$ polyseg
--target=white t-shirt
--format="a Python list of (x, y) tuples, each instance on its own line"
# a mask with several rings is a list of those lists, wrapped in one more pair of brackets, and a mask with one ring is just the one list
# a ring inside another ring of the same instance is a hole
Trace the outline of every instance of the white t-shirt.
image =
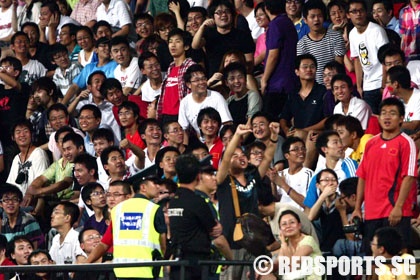
[(411, 81), (415, 83), (418, 86), (420, 86), (420, 61), (418, 60), (412, 60), (406, 66), (410, 73)]
[(341, 114), (347, 116), (352, 116), (358, 119), (361, 123), (363, 129), (366, 130), (370, 116), (372, 115), (372, 111), (369, 105), (363, 100), (353, 96), (350, 100), (350, 102), (347, 114), (344, 113), (343, 109), (342, 102), (340, 102), (335, 106), (333, 114)]
[(22, 66), (22, 71), (19, 77), (19, 81), (28, 83), (30, 85), (36, 80), (40, 78), (45, 76), (47, 72), (47, 70), (43, 64), (37, 60), (32, 59), (31, 58), (27, 64)]
[(81, 248), (80, 244), (78, 239), (79, 233), (72, 228), (67, 234), (62, 244), (60, 244), (60, 234), (55, 235), (52, 241), (52, 245), (48, 253), (51, 255), (52, 261), (53, 259), (58, 266), (66, 263), (64, 262), (71, 262), (72, 264), (76, 263), (76, 257), (80, 255), (87, 256)]
[(12, 34), (13, 33), (12, 22), (12, 18), (13, 4), (4, 12), (2, 12), (0, 8), (0, 38), (3, 38), (8, 36)]
[(115, 68), (114, 73), (114, 77), (121, 82), (122, 88), (127, 87), (131, 88), (136, 89), (139, 87), (142, 76), (142, 75), (138, 66), (138, 59), (137, 57), (133, 57), (128, 67), (124, 70), (122, 70), (121, 65), (119, 65)]
[(188, 2), (190, 5), (190, 7), (203, 7), (207, 9), (209, 0), (188, 0)]
[[(72, 23), (76, 25), (76, 26), (80, 26), (80, 23), (73, 19), (68, 16), (65, 16), (61, 15), (60, 17), (60, 21), (57, 27), (56, 31), (56, 35), (57, 37), (56, 42), (58, 42), (60, 41), (59, 34), (63, 25), (70, 23)], [(48, 37), (49, 31), (49, 27), (47, 27), (45, 33), (45, 35), (48, 41), (49, 35)]]
[[(287, 184), (291, 187), (298, 193), (305, 197), (309, 186), (309, 184), (313, 175), (313, 170), (303, 167), (298, 173), (294, 174), (289, 174), (289, 168), (283, 170), (279, 172), (279, 176), (284, 176)], [(277, 190), (281, 197), (280, 202), (296, 207), (302, 210), (304, 209), (298, 205), (296, 202), (291, 199), (283, 189), (277, 186)]]
[(197, 122), (197, 118), (200, 110), (204, 108), (211, 107), (218, 111), (220, 115), (222, 123), (232, 121), (232, 118), (228, 108), (227, 102), (221, 94), (215, 91), (207, 90), (207, 96), (203, 102), (199, 103), (195, 102), (193, 98), (193, 94), (188, 94), (181, 100), (178, 118), (179, 123), (183, 129), (187, 129), (190, 125), (196, 131), (198, 135), (200, 133), (199, 128)]
[(142, 100), (146, 102), (153, 102), (156, 98), (158, 96), (161, 94), (161, 87), (158, 87), (160, 88), (156, 90), (152, 88), (151, 84), (149, 79), (142, 84), (141, 89)]
[(24, 164), (22, 170), (27, 170), (28, 180), (22, 184), (18, 184), (15, 182), (19, 172), (19, 168), (20, 162), (19, 155), (16, 155), (13, 160), (8, 178), (7, 179), (7, 183), (12, 184), (16, 186), (21, 190), (24, 196), (28, 187), (34, 179), (43, 174), (45, 170), (49, 167), (49, 161), (48, 156), (44, 150), (38, 147), (32, 151), (32, 152)]
[(377, 57), (379, 48), (388, 42), (388, 38), (384, 29), (380, 25), (370, 22), (369, 23), (366, 29), (362, 34), (358, 33), (357, 29), (353, 28), (349, 35), (350, 49), (352, 58), (358, 57), (360, 61), (363, 71), (363, 90), (366, 91), (378, 89), (382, 87), (382, 66)]
[(416, 121), (420, 120), (420, 90), (418, 89), (414, 89), (412, 95), (405, 106), (405, 113), (404, 122), (415, 121)]
[(264, 33), (264, 29), (260, 27), (256, 21), (254, 14), (254, 9), (245, 17), (248, 23), (249, 27), (251, 31), (252, 38), (255, 40), (262, 34)]
[(108, 10), (105, 9), (105, 5), (102, 3), (98, 8), (96, 13), (97, 21), (103, 20), (108, 22), (112, 27), (121, 29), (123, 25), (132, 24), (132, 21), (129, 7), (125, 1), (119, 0), (111, 0), (108, 7)]

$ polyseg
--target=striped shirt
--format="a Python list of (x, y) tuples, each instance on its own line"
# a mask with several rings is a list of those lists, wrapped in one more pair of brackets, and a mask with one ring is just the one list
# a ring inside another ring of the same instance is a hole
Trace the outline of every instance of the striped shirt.
[(323, 78), (323, 69), (325, 65), (329, 62), (334, 60), (338, 56), (344, 56), (346, 52), (345, 43), (342, 36), (340, 32), (334, 30), (328, 29), (326, 33), (322, 39), (318, 41), (312, 40), (309, 36), (309, 34), (304, 36), (298, 41), (297, 46), (297, 55), (309, 53), (313, 55), (317, 59), (317, 64), (316, 81), (320, 84), (324, 85)]
[(32, 242), (37, 242), (38, 247), (44, 243), (44, 237), (39, 225), (35, 218), (30, 214), (25, 212), (20, 208), (19, 211), (15, 226), (12, 229), (10, 226), (8, 217), (4, 210), (2, 218), (2, 225), (1, 232), (6, 238), (9, 242), (14, 236), (24, 235), (28, 237)]

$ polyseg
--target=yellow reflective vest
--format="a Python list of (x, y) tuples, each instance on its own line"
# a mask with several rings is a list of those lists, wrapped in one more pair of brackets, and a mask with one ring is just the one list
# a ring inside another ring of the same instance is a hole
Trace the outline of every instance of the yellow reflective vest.
[[(113, 263), (141, 262), (142, 261), (152, 261), (152, 252), (155, 248), (160, 251), (159, 234), (155, 229), (154, 224), (155, 215), (159, 206), (143, 198), (132, 198), (120, 203), (112, 209), (111, 213), (112, 223), (113, 245), (114, 246), (113, 259)], [(152, 271), (152, 267), (132, 267), (128, 268), (116, 268), (114, 271), (117, 277), (132, 278), (153, 278)]]

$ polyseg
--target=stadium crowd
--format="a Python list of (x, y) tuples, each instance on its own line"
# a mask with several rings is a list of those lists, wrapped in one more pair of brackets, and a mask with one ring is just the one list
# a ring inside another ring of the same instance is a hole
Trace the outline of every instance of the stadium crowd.
[[(407, 256), (420, 246), (420, 222), (417, 179), (420, 138), (420, 3), (416, 0), (401, 3), (395, 0), (57, 0), (0, 0), (0, 196), (1, 215), (0, 234), (0, 265), (23, 265), (122, 262), (178, 258), (190, 260), (185, 279), (200, 279), (201, 269), (195, 261), (202, 259), (252, 260), (261, 253), (276, 256)], [(117, 269), (112, 273), (58, 273), (16, 274), (15, 279), (178, 279), (178, 267), (158, 269), (133, 267)], [(248, 279), (250, 268), (238, 266), (220, 267), (209, 268), (209, 279)], [(238, 229), (237, 219), (251, 216), (249, 226), (252, 233)], [(343, 277), (334, 272), (330, 279)], [(242, 242), (248, 235), (255, 240)], [(343, 276), (351, 280), (359, 276)]]

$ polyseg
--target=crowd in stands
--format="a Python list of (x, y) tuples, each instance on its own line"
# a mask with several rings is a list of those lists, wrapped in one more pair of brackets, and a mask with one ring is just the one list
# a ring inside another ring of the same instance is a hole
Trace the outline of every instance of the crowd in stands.
[[(64, 264), (111, 261), (113, 251), (112, 220), (119, 217), (119, 203), (139, 196), (157, 204), (154, 229), (163, 241), (159, 245), (162, 256), (168, 259), (175, 256), (179, 243), (179, 216), (171, 202), (183, 184), (196, 184), (196, 195), (210, 206), (214, 220), (203, 224), (205, 236), (189, 235), (196, 243), (189, 244), (207, 250), (207, 243), (220, 259), (251, 260), (256, 257), (233, 239), (236, 217), (234, 203), (236, 194), (241, 214), (252, 213), (267, 222), (276, 241), (265, 248), (275, 256), (317, 255), (352, 256), (369, 255), (391, 257), (420, 247), (415, 241), (420, 224), (417, 176), (417, 161), (420, 144), (420, 54), (419, 0), (400, 3), (395, 0), (99, 0), (1, 0), (0, 5), (0, 265)], [(176, 158), (192, 153), (200, 162), (199, 174), (193, 183), (188, 182)], [(246, 279), (250, 274), (245, 266), (212, 271), (212, 279)], [(85, 272), (69, 275), (74, 279), (112, 279), (113, 274)], [(57, 279), (68, 274), (18, 274), (16, 279)], [(208, 257), (198, 249), (194, 257)]]

